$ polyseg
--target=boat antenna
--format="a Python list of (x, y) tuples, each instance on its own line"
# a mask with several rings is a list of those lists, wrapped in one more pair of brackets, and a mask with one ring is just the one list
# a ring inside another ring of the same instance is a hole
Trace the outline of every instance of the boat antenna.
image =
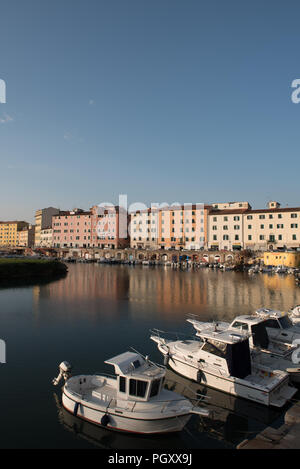
[(139, 355), (147, 362), (157, 367), (162, 368), (164, 368), (160, 365), (156, 364), (156, 363), (151, 361), (148, 356), (145, 356), (141, 353), (132, 347), (130, 347), (133, 351)]

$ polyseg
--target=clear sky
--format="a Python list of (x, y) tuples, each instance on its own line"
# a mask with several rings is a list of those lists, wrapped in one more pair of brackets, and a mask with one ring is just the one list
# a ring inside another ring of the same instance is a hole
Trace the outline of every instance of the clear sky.
[(299, 188), (300, 104), (291, 103), (292, 81), (300, 76), (300, 52), (299, 1), (220, 0), (2, 0), (0, 7), (0, 78), (6, 81), (8, 102), (0, 105), (0, 219), (24, 219), (32, 222), (35, 209), (51, 206), (67, 209), (75, 207), (86, 208), (105, 201), (117, 203), (119, 194), (127, 194), (129, 203), (174, 202), (213, 202), (247, 200), (256, 208), (264, 207), (269, 199), (278, 200), (284, 206), (300, 205)]

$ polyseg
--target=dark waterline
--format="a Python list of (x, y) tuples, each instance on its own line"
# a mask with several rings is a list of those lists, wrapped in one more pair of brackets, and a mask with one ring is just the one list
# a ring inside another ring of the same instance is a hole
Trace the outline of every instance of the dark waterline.
[[(252, 312), (261, 306), (286, 310), (300, 303), (300, 288), (295, 286), (293, 277), (259, 275), (252, 277), (242, 273), (212, 271), (205, 269), (195, 272), (182, 272), (161, 268), (80, 264), (68, 266), (69, 270), (67, 277), (50, 283), (23, 287), (0, 288), (1, 322), (0, 338), (6, 340), (7, 352), (7, 364), (0, 365), (1, 379), (1, 433), (0, 448), (7, 448), (154, 448), (225, 448), (232, 447), (269, 424), (277, 425), (281, 421), (283, 413), (236, 399), (228, 395), (187, 382), (192, 387), (210, 397), (209, 403), (214, 412), (214, 420), (193, 416), (186, 430), (177, 435), (154, 438), (139, 438), (110, 432), (79, 420), (62, 410), (60, 404), (60, 389), (52, 387), (52, 378), (57, 375), (59, 362), (66, 359), (73, 364), (75, 373), (113, 372), (103, 361), (133, 347), (157, 362), (162, 362), (162, 358), (153, 342), (149, 340), (149, 330), (153, 328), (192, 334), (194, 329), (185, 320), (188, 313), (197, 314), (203, 319), (231, 319), (237, 315)], [(168, 370), (168, 377), (176, 380), (183, 389), (187, 381)]]

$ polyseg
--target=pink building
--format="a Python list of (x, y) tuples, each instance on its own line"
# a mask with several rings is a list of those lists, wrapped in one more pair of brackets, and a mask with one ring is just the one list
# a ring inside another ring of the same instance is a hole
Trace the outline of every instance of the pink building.
[(129, 217), (127, 211), (121, 207), (117, 206), (104, 206), (106, 207), (93, 206), (91, 209), (91, 224), (92, 236), (91, 247), (108, 248), (116, 249), (117, 248), (124, 248), (130, 245), (130, 240), (128, 232)]
[(75, 209), (71, 211), (61, 211), (52, 217), (53, 241), (53, 247), (61, 247), (86, 248), (91, 247), (91, 212), (79, 209)]

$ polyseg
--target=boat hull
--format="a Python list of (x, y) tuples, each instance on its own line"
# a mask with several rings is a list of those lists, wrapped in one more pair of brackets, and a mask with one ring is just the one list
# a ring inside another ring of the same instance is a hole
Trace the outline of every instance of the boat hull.
[[(124, 415), (121, 415), (122, 411), (108, 409), (107, 411), (95, 408), (93, 408), (90, 404), (82, 399), (72, 397), (63, 392), (62, 399), (62, 403), (64, 408), (75, 416), (83, 419), (94, 424), (107, 429), (121, 432), (125, 432), (139, 434), (160, 434), (177, 432), (181, 431), (191, 417), (190, 413), (165, 417), (157, 416), (150, 418), (142, 418), (136, 417), (133, 412), (131, 416), (129, 416), (124, 411)], [(103, 422), (103, 417), (107, 414), (106, 423)]]
[(204, 370), (202, 370), (183, 362), (172, 354), (172, 359), (169, 360), (168, 365), (177, 373), (194, 381), (233, 395), (238, 397), (247, 399), (267, 406), (281, 407), (295, 394), (296, 389), (288, 386), (289, 379), (288, 374), (285, 380), (281, 381), (278, 385), (277, 389), (274, 389), (270, 392), (258, 390), (246, 384), (239, 383), (231, 377), (226, 378), (214, 375)]

